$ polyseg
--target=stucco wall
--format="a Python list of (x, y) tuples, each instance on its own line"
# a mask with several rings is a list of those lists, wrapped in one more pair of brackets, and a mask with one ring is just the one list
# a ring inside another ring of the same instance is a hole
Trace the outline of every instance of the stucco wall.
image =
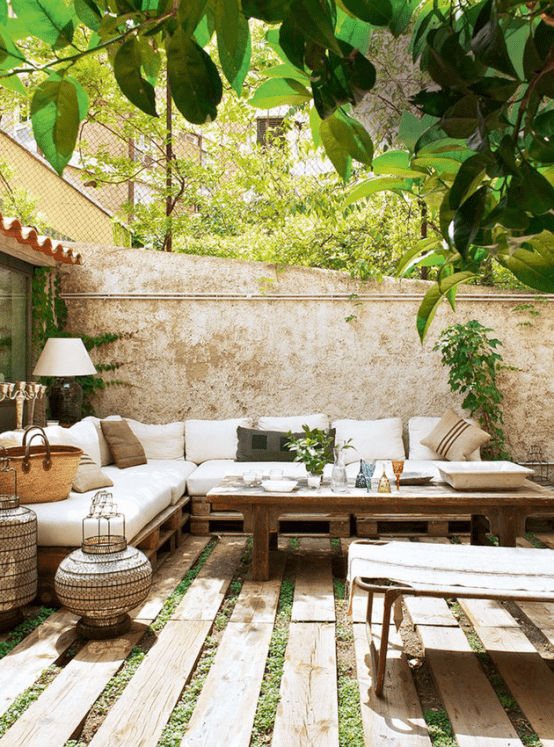
[[(130, 387), (112, 387), (100, 393), (95, 404), (99, 416), (116, 413), (148, 422), (167, 422), (179, 419), (298, 414), (323, 411), (333, 418), (373, 419), (391, 416), (442, 415), (448, 405), (460, 412), (461, 396), (451, 394), (439, 353), (432, 350), (442, 327), (474, 318), (490, 328), (503, 343), (501, 351), (505, 364), (518, 368), (501, 372), (507, 437), (515, 458), (525, 459), (531, 446), (540, 445), (544, 456), (554, 457), (553, 425), (554, 365), (554, 306), (551, 301), (534, 304), (540, 315), (514, 310), (522, 297), (480, 288), (469, 288), (460, 293), (456, 315), (446, 303), (440, 308), (426, 341), (421, 345), (415, 327), (415, 314), (428, 284), (420, 281), (357, 283), (342, 273), (301, 268), (277, 269), (274, 265), (74, 244), (84, 255), (84, 265), (68, 269), (62, 287), (68, 304), (70, 329), (76, 334), (121, 333), (122, 339), (92, 353), (96, 362), (121, 362), (118, 374)], [(354, 292), (360, 299), (349, 299)]]

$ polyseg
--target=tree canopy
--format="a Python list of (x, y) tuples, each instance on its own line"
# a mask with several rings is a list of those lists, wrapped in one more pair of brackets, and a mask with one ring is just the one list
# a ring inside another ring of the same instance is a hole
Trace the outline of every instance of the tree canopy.
[[(242, 96), (244, 80), (251, 64), (251, 24), (254, 19), (268, 24), (267, 40), (283, 62), (264, 71), (265, 76), (249, 103), (265, 110), (276, 106), (309, 107), (312, 133), (344, 180), (351, 178), (353, 160), (367, 169), (368, 179), (355, 185), (344, 206), (383, 189), (402, 192), (425, 204), (432, 234), (410, 250), (399, 263), (399, 275), (421, 262), (438, 266), (438, 281), (425, 298), (418, 316), (419, 334), (423, 337), (443, 296), (453, 304), (457, 286), (484, 273), (492, 256), (525, 284), (541, 292), (554, 292), (554, 9), (551, 3), (484, 0), (471, 4), (457, 0), (430, 0), (417, 7), (413, 0), (122, 0), (0, 0), (0, 84), (25, 95), (24, 76), (34, 75), (30, 109), (35, 139), (47, 159), (60, 175), (72, 156), (80, 123), (87, 115), (88, 98), (74, 71), (88, 56), (107, 51), (115, 80), (130, 103), (149, 116), (158, 117), (156, 91), (163, 69), (175, 107), (191, 124), (215, 120), (224, 93)], [(411, 29), (410, 51), (429, 80), (411, 100), (421, 116), (406, 113), (400, 121), (399, 137), (403, 147), (375, 156), (371, 137), (356, 117), (356, 107), (376, 84), (376, 68), (367, 56), (368, 40), (375, 27), (396, 37)], [(39, 39), (50, 48), (50, 54), (37, 60), (32, 39)]]

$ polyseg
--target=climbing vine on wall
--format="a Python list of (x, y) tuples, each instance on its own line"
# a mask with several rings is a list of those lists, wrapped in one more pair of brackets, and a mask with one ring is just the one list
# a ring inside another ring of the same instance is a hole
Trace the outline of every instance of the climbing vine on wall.
[[(76, 335), (66, 332), (67, 315), (67, 306), (60, 294), (61, 286), (61, 277), (59, 271), (55, 268), (37, 268), (34, 274), (32, 284), (32, 360), (36, 362), (49, 337), (71, 337)], [(118, 379), (106, 380), (100, 375), (79, 376), (79, 382), (83, 390), (83, 416), (94, 414), (94, 409), (91, 403), (92, 397), (98, 392), (110, 386), (128, 384)], [(106, 333), (95, 337), (80, 335), (86, 348), (90, 351), (120, 339), (121, 335), (113, 333)], [(94, 363), (99, 374), (116, 371), (122, 365), (118, 363), (105, 364)], [(43, 383), (50, 383), (51, 379), (42, 376)]]

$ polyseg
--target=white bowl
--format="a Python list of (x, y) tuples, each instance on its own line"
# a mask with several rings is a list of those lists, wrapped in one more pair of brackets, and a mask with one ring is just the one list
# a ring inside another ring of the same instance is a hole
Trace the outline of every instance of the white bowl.
[(441, 479), (456, 489), (465, 490), (485, 490), (516, 489), (522, 486), (526, 478), (535, 472), (533, 470), (508, 461), (486, 461), (480, 462), (472, 461), (470, 462), (434, 462), (440, 473)]
[(262, 482), (262, 486), (265, 491), (270, 492), (290, 492), (297, 486), (298, 482), (293, 480), (268, 480)]

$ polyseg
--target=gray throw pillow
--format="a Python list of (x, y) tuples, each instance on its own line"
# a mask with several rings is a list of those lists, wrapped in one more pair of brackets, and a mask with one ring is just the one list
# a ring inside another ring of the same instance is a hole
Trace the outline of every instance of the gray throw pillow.
[[(236, 461), (241, 462), (253, 462), (257, 461), (278, 462), (294, 462), (295, 452), (288, 449), (286, 445), (290, 438), (288, 434), (284, 432), (245, 428), (240, 426), (237, 429), (237, 436), (238, 440), (236, 457)], [(294, 433), (294, 436), (303, 435)]]

